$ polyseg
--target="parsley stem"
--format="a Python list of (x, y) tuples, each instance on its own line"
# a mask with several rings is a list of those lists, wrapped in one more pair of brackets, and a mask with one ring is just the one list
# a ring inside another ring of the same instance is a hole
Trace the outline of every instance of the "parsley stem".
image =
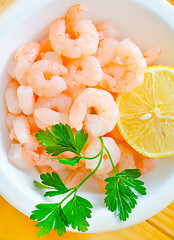
[(105, 145), (104, 148), (108, 155), (112, 166), (114, 171), (115, 175), (119, 175), (118, 174), (116, 170), (111, 156), (107, 148), (106, 147)]
[(101, 154), (102, 148), (99, 153), (93, 157), (89, 157), (83, 156), (81, 153), (80, 156), (85, 159), (92, 160), (100, 156)]
[(62, 200), (59, 204), (61, 205), (64, 201), (68, 198), (75, 192), (76, 192), (76, 189), (75, 189), (71, 192), (64, 198)]
[(100, 159), (96, 167), (83, 181), (76, 187), (77, 189), (78, 190), (91, 176), (96, 172), (100, 165), (102, 161), (103, 157), (104, 143), (102, 137), (99, 137), (99, 138), (101, 142), (101, 149), (100, 153), (101, 151), (100, 155)]

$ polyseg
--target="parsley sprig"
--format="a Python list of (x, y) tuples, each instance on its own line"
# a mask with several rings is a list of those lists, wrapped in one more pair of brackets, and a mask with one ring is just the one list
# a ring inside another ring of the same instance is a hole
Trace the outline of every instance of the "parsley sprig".
[[(84, 232), (88, 231), (89, 224), (87, 220), (91, 215), (93, 206), (88, 200), (76, 194), (79, 189), (98, 169), (103, 159), (104, 150), (108, 155), (114, 171), (114, 176), (106, 179), (106, 196), (104, 201), (109, 210), (115, 213), (121, 220), (126, 221), (132, 211), (136, 207), (138, 196), (146, 194), (146, 189), (143, 182), (137, 179), (141, 174), (138, 169), (126, 169), (119, 173), (116, 170), (110, 154), (103, 141), (102, 137), (99, 137), (101, 144), (101, 151), (95, 156), (90, 158), (83, 156), (81, 152), (89, 136), (82, 131), (84, 130), (76, 131), (75, 135), (70, 127), (71, 126), (60, 123), (59, 124), (53, 125), (51, 131), (47, 129), (44, 131), (40, 131), (36, 134), (37, 140), (39, 140), (41, 145), (45, 146), (47, 153), (49, 153), (62, 164), (73, 166), (77, 165), (82, 158), (90, 161), (100, 156), (99, 162), (96, 167), (79, 185), (72, 188), (67, 188), (57, 173), (53, 172), (52, 174), (48, 173), (40, 175), (41, 183), (34, 181), (36, 187), (49, 190), (43, 195), (46, 197), (53, 197), (59, 195), (67, 194), (59, 203), (45, 203), (36, 205), (36, 210), (32, 211), (30, 218), (39, 222), (35, 225), (40, 228), (37, 235), (40, 237), (46, 235), (53, 229), (55, 230), (60, 237), (66, 232), (66, 228), (70, 226), (74, 229)], [(68, 151), (76, 155), (72, 158), (63, 158), (59, 157), (59, 154)]]

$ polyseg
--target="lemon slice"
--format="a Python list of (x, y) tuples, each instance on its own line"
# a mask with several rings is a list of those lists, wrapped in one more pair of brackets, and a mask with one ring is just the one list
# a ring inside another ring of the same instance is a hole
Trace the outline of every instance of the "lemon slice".
[(167, 66), (153, 66), (147, 68), (144, 81), (142, 85), (138, 87), (131, 92), (126, 94), (119, 94), (117, 98), (117, 103), (119, 107), (120, 115), (118, 123), (118, 127), (122, 135), (127, 142), (136, 150), (142, 154), (149, 157), (164, 157), (174, 155), (174, 68)]

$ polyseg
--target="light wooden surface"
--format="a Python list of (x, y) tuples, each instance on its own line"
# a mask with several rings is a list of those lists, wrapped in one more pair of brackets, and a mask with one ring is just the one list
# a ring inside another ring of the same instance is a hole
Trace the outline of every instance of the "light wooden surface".
[[(132, 227), (114, 232), (93, 234), (87, 233), (86, 234), (76, 233), (69, 232), (61, 238), (57, 236), (55, 232), (51, 232), (48, 236), (42, 238), (42, 240), (51, 240), (55, 239), (70, 240), (123, 240), (174, 240), (174, 201), (173, 203), (156, 215), (146, 221)], [(18, 211), (8, 203), (0, 196), (0, 240), (39, 240), (36, 236), (38, 230), (34, 227), (35, 223), (27, 217)], [(0, 0), (0, 13), (5, 10), (5, 9), (16, 0)], [(174, 0), (169, 0), (170, 4), (171, 2), (174, 6)]]

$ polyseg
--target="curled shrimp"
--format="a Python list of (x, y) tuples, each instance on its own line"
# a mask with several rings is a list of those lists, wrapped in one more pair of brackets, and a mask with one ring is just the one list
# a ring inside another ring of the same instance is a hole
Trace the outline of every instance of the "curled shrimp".
[(162, 51), (160, 47), (156, 46), (158, 47), (154, 47), (144, 52), (143, 53), (144, 58), (146, 59), (147, 65), (151, 65), (161, 54)]
[(96, 24), (96, 28), (99, 34), (100, 40), (104, 39), (105, 38), (116, 38), (118, 37), (120, 33), (116, 25), (113, 23), (109, 21), (105, 21), (107, 22), (103, 22), (97, 25)]
[(39, 166), (50, 166), (52, 169), (56, 171), (63, 170), (66, 168), (65, 165), (61, 164), (58, 160), (52, 159), (51, 160), (51, 155), (46, 153), (44, 149), (41, 153), (39, 152), (28, 149), (25, 145), (22, 150), (22, 158), (26, 161), (32, 165)]
[[(91, 88), (87, 88), (77, 97), (72, 106), (70, 112), (70, 122), (74, 128), (75, 126), (76, 130), (81, 130), (83, 126), (83, 122), (88, 133), (94, 137), (102, 136), (108, 132), (112, 131), (116, 124), (117, 120), (119, 116), (119, 111), (117, 105), (114, 100), (111, 94), (108, 92), (104, 90), (95, 89)], [(89, 114), (87, 109), (91, 108), (92, 106), (95, 110), (97, 114)]]
[(22, 115), (15, 117), (13, 121), (13, 127), (15, 135), (18, 141), (23, 144), (24, 143), (29, 141), (30, 133), (30, 127), (27, 120), (27, 117), (23, 115)]
[(34, 101), (34, 99), (33, 90), (31, 86), (20, 86), (19, 88), (18, 86), (17, 93), (18, 97), (19, 105), (24, 114), (29, 115), (33, 113)]
[[(69, 66), (70, 70), (72, 69), (72, 65), (73, 65), (75, 70), (73, 75), (72, 78), (65, 78), (71, 83), (66, 83), (71, 86), (74, 85), (79, 86), (83, 85), (90, 86), (96, 86), (99, 82), (103, 80), (103, 74), (102, 69), (99, 62), (96, 57), (92, 56), (88, 56), (77, 60), (72, 61), (72, 63), (73, 64)], [(80, 70), (77, 69), (81, 68), (80, 69)]]
[(5, 99), (8, 110), (10, 113), (17, 114), (21, 113), (21, 109), (19, 103), (17, 94), (17, 90), (19, 86), (18, 82), (14, 81), (11, 81), (8, 85), (6, 90), (5, 93)]
[(62, 18), (57, 18), (51, 25), (49, 35), (50, 40), (53, 48), (55, 52), (66, 57), (74, 59), (75, 58), (80, 58), (83, 56), (88, 56), (96, 52), (98, 46), (99, 40), (99, 36), (97, 31), (93, 23), (89, 20), (80, 20), (74, 28), (74, 31), (76, 35), (76, 39), (70, 39), (68, 34), (64, 33), (66, 32), (66, 24), (64, 19)]
[(17, 81), (22, 85), (27, 85), (27, 75), (28, 71), (32, 64), (35, 60), (39, 54), (40, 50), (40, 44), (37, 42), (33, 41), (31, 42), (26, 44), (17, 51), (15, 55), (15, 68), (14, 70)]
[(61, 93), (61, 94), (55, 97), (54, 97), (49, 98), (39, 97), (35, 105), (34, 118), (35, 116), (36, 123), (39, 128), (44, 129), (59, 122), (60, 122), (64, 123), (62, 124), (69, 123), (69, 117), (67, 113), (67, 112), (70, 108), (72, 103), (72, 98), (69, 96), (63, 93)]
[(66, 30), (66, 31), (70, 36), (71, 38), (75, 38), (76, 36), (73, 28), (75, 27), (80, 20), (80, 18), (83, 12), (87, 10), (87, 9), (83, 3), (79, 3), (81, 4), (77, 4), (70, 7), (67, 12), (65, 16)]
[(106, 38), (102, 40), (101, 40), (99, 44), (99, 46), (96, 53), (95, 54), (95, 55), (97, 58), (102, 67), (103, 67), (109, 64), (113, 61), (114, 61), (114, 59), (116, 55), (116, 48), (118, 45), (118, 41), (116, 39), (110, 38)]
[[(120, 158), (120, 150), (119, 148), (113, 139), (109, 137), (103, 137), (103, 141), (105, 146), (108, 150), (110, 154), (114, 164), (115, 165), (117, 164)], [(101, 175), (106, 174), (112, 171), (113, 169), (108, 155), (105, 149), (104, 151), (103, 158), (100, 166), (96, 172), (97, 175)], [(94, 138), (89, 144), (85, 152), (85, 156), (88, 157), (93, 157), (99, 153), (101, 149), (101, 143), (99, 139), (100, 138)], [(91, 160), (85, 160), (86, 168), (89, 169), (94, 170), (96, 167), (100, 159), (100, 156), (96, 158)]]
[(121, 152), (120, 158), (116, 166), (118, 171), (119, 172), (120, 172), (126, 169), (132, 169), (136, 168), (135, 164), (134, 157), (133, 153), (127, 148), (123, 145), (122, 144), (118, 144), (118, 146)]
[[(103, 67), (104, 75), (103, 74), (105, 84), (110, 90), (111, 91), (119, 93), (127, 93), (131, 91), (135, 88), (142, 84), (144, 79), (144, 74), (146, 70), (146, 66), (147, 66), (145, 58), (144, 58), (142, 53), (138, 47), (130, 40), (129, 39), (125, 39), (119, 43), (116, 39), (115, 42), (112, 46), (112, 53), (108, 48), (108, 47), (103, 45), (101, 50), (99, 49), (97, 54), (98, 54), (97, 58), (100, 59), (104, 56), (104, 53), (107, 53), (107, 57), (105, 57), (102, 64), (101, 64)], [(104, 64), (108, 64), (104, 66), (103, 66)], [(101, 81), (102, 85), (103, 87), (103, 83)]]
[(60, 75), (64, 75), (67, 71), (67, 70), (64, 66), (57, 63), (53, 61), (45, 60), (41, 60), (34, 63), (29, 70), (27, 79), (29, 84), (33, 89), (34, 93), (40, 96), (51, 97), (55, 96), (60, 93), (67, 88), (66, 84), (64, 80)]
[(22, 156), (22, 145), (20, 143), (16, 144), (16, 143), (14, 144), (12, 143), (9, 149), (8, 154), (8, 158), (12, 164), (13, 164), (17, 167), (23, 169), (31, 169), (33, 166), (31, 164), (24, 160), (24, 158)]

